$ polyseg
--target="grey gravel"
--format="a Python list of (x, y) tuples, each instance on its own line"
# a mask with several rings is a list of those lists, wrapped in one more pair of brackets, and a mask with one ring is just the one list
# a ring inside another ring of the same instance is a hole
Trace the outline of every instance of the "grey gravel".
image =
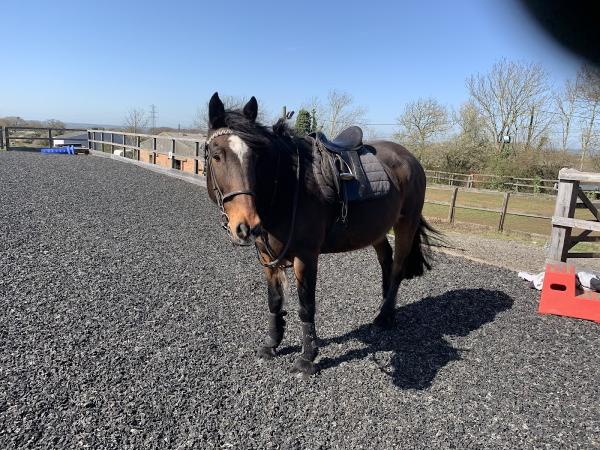
[(440, 254), (434, 270), (424, 277), (402, 283), (395, 330), (376, 333), (369, 326), (379, 302), (379, 270), (373, 249), (321, 257), (317, 325), (322, 342), (319, 375), (303, 382), (288, 372), (299, 351), (299, 328), (294, 300), (288, 304), (290, 322), (280, 358), (259, 364), (253, 355), (266, 327), (266, 290), (252, 248), (232, 248), (218, 228), (218, 214), (203, 188), (116, 161), (93, 157), (1, 152), (0, 163), (0, 448), (282, 448), (286, 449), (489, 448), (600, 448), (600, 325), (591, 322), (536, 314), (538, 292), (527, 289), (510, 271)]
[[(449, 244), (453, 248), (450, 250), (442, 249), (442, 251), (455, 255), (510, 269), (516, 271), (527, 271), (533, 273), (538, 273), (545, 270), (547, 254), (546, 248), (550, 245), (549, 238), (543, 238), (538, 242), (527, 242), (512, 240), (500, 235), (496, 238), (489, 236), (482, 236), (475, 233), (449, 231), (445, 230), (446, 237)], [(567, 262), (575, 266), (576, 271), (586, 271), (600, 274), (600, 259), (586, 258), (569, 258)]]

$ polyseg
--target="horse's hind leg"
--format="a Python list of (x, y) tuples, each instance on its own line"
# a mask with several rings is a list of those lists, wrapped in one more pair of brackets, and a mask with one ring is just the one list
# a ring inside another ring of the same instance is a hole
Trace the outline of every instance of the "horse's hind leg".
[(393, 228), (395, 237), (394, 243), (393, 261), (387, 289), (384, 295), (383, 303), (381, 304), (379, 312), (374, 321), (375, 326), (385, 328), (389, 328), (393, 326), (397, 293), (401, 282), (404, 278), (405, 270), (405, 264), (410, 253), (413, 248), (415, 235), (419, 226), (412, 223), (400, 220)]
[(382, 291), (383, 299), (385, 300), (387, 293), (389, 289), (393, 260), (393, 252), (388, 240), (387, 235), (379, 242), (372, 245), (376, 251), (378, 260), (380, 264), (382, 272)]
[(274, 269), (266, 268), (264, 270), (268, 285), (268, 305), (269, 309), (268, 334), (264, 344), (259, 347), (258, 352), (259, 358), (267, 359), (276, 355), (275, 351), (283, 339), (286, 322), (284, 318), (286, 313), (283, 309), (284, 302), (287, 289), (287, 277), (284, 269), (278, 268)]

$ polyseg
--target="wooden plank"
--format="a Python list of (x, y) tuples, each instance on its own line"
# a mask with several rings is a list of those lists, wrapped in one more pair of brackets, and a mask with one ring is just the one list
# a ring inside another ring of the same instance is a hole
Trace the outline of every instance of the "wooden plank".
[(501, 213), (501, 210), (499, 209), (488, 208), (482, 207), (477, 207), (462, 205), (455, 205), (455, 208), (460, 209), (474, 210), (481, 211), (496, 213)]
[[(581, 242), (599, 242), (600, 240), (600, 236), (596, 235), (596, 236), (583, 235), (583, 232), (582, 234), (578, 236), (572, 237), (571, 238), (572, 247), (578, 243)], [(588, 234), (592, 232), (589, 230), (585, 230)]]
[(87, 130), (88, 129), (70, 128), (59, 128), (37, 127), (15, 126), (13, 126), (8, 127), (12, 130), (48, 130), (50, 129), (62, 131), (79, 131), (86, 132)]
[(47, 142), (48, 142), (48, 137), (46, 136), (42, 137), (34, 136), (11, 136), (10, 139), (13, 140), (41, 140)]
[(166, 135), (164, 136), (139, 133), (134, 133), (117, 131), (103, 130), (98, 130), (90, 129), (89, 131), (93, 132), (95, 131), (100, 132), (102, 131), (119, 135), (135, 136), (146, 137), (150, 139), (162, 139), (167, 140), (174, 139), (181, 142), (196, 142), (205, 143), (205, 137), (194, 138), (178, 137)]
[[(576, 208), (579, 209), (588, 209), (587, 205), (582, 202), (577, 202), (576, 204)], [(600, 207), (600, 203), (598, 202), (591, 202), (593, 206), (597, 207), (596, 208)]]
[(507, 192), (504, 195), (503, 203), (500, 215), (498, 227), (498, 231), (502, 232), (504, 227), (504, 223), (508, 205), (510, 194), (511, 193)]
[(594, 205), (588, 198), (581, 190), (582, 189), (578, 189), (577, 192), (578, 196), (581, 200), (582, 202), (594, 216), (596, 220), (600, 220), (600, 215), (597, 209)]
[(553, 219), (552, 218), (551, 216), (547, 216), (536, 214), (524, 213), (520, 212), (516, 212), (512, 211), (514, 212), (507, 212), (507, 215), (511, 215), (515, 216), (533, 218), (549, 220)]
[(448, 222), (450, 223), (454, 223), (455, 213), (456, 197), (457, 199), (458, 188), (454, 188), (451, 199), (450, 204), (448, 215)]
[(552, 224), (559, 227), (572, 228), (578, 228), (584, 230), (588, 230), (600, 232), (600, 222), (594, 221), (590, 221), (578, 219), (563, 217), (552, 217)]
[(575, 169), (568, 168), (564, 168), (559, 171), (559, 180), (573, 181), (577, 181), (594, 184), (595, 183), (600, 184), (600, 173), (585, 172), (581, 172)]
[(565, 262), (567, 257), (571, 232), (572, 223), (570, 223), (574, 214), (577, 195), (578, 181), (561, 181), (559, 183), (554, 214), (552, 220), (552, 226), (550, 244), (548, 251), (547, 262)]
[(576, 252), (571, 252), (567, 253), (567, 258), (600, 258), (600, 253), (594, 252), (580, 252), (582, 253)]
[(448, 202), (437, 201), (429, 200), (425, 200), (424, 203), (439, 205), (445, 206), (449, 206), (451, 204)]

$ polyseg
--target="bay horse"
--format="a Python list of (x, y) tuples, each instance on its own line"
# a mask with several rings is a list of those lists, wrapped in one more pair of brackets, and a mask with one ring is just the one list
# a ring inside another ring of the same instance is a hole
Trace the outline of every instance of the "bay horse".
[[(313, 147), (307, 137), (294, 135), (282, 118), (271, 128), (257, 122), (258, 105), (254, 96), (239, 110), (227, 110), (216, 92), (209, 101), (208, 133), (205, 148), (205, 170), (209, 197), (221, 208), (222, 224), (235, 245), (255, 245), (267, 282), (269, 316), (266, 342), (258, 348), (258, 357), (264, 359), (273, 358), (283, 338), (286, 323), (283, 305), (287, 286), (286, 267), (293, 267), (299, 300), (299, 317), (302, 323), (302, 349), (291, 371), (307, 377), (317, 372), (316, 358), (318, 351), (315, 323), (315, 293), (319, 254), (345, 252), (373, 245), (381, 267), (383, 300), (373, 323), (378, 327), (385, 328), (393, 326), (397, 293), (401, 281), (422, 275), (426, 269), (430, 269), (429, 238), (435, 232), (422, 217), (426, 183), (425, 173), (419, 161), (401, 145), (388, 141), (368, 142), (368, 147), (382, 164), (390, 182), (389, 192), (381, 198), (349, 204), (345, 225), (338, 226), (339, 204), (324, 201), (311, 168), (313, 161)], [(388, 241), (387, 234), (391, 228), (394, 232), (394, 251)]]

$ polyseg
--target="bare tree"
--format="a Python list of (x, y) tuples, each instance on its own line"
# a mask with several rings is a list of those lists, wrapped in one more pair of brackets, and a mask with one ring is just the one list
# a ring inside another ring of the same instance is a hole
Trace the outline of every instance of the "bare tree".
[(600, 110), (600, 69), (585, 65), (578, 71), (577, 88), (577, 94), (581, 119), (580, 123), (581, 129), (581, 149), (580, 170), (582, 170), (585, 158), (590, 154), (590, 147), (599, 140), (597, 129), (597, 121)]
[(364, 123), (366, 115), (366, 108), (359, 106), (355, 106), (353, 97), (350, 94), (333, 89), (329, 92), (326, 101), (324, 105), (317, 101), (312, 107), (317, 111), (317, 119), (325, 133), (332, 138), (334, 137), (345, 128), (352, 125), (362, 125), (364, 128)]
[(485, 146), (489, 144), (489, 139), (486, 132), (486, 127), (483, 116), (479, 112), (478, 108), (474, 105), (472, 101), (467, 101), (461, 105), (459, 111), (455, 114), (454, 121), (459, 126), (459, 137), (463, 142), (467, 142), (471, 145), (478, 146)]
[(568, 143), (573, 123), (573, 116), (576, 110), (577, 94), (577, 82), (573, 83), (571, 80), (567, 80), (562, 91), (555, 94), (554, 101), (558, 114), (558, 120), (561, 127), (561, 149), (563, 152), (567, 152)]
[(496, 144), (497, 151), (501, 153), (505, 150), (506, 142), (503, 136), (515, 136), (520, 128), (525, 131), (526, 146), (531, 145), (535, 135), (541, 136), (540, 128), (547, 128), (548, 124), (542, 114), (547, 100), (547, 74), (540, 65), (507, 61), (503, 59), (494, 64), (489, 73), (473, 75), (467, 79), (467, 87), (472, 100), (484, 118), (489, 136)]
[(394, 137), (406, 140), (412, 145), (416, 145), (422, 149), (425, 145), (438, 137), (450, 129), (451, 125), (448, 111), (446, 107), (433, 98), (422, 98), (415, 101), (407, 103), (402, 114), (397, 120), (400, 127), (399, 131)]
[(63, 129), (65, 128), (65, 124), (62, 121), (54, 119), (50, 119), (45, 122), (45, 126), (49, 128), (59, 129)]
[[(197, 108), (192, 124), (192, 128), (196, 129), (201, 133), (206, 134), (208, 130), (208, 101)], [(226, 109), (231, 110), (237, 110), (242, 109), (249, 99), (245, 97), (226, 95), (219, 95)], [(269, 116), (268, 112), (261, 101), (258, 99), (258, 112), (257, 121), (264, 124), (269, 120)]]
[(516, 123), (516, 128), (515, 135), (518, 136), (524, 150), (540, 149), (549, 142), (548, 134), (552, 120), (552, 114), (545, 110), (546, 106), (547, 97), (542, 98), (544, 99), (530, 105), (529, 113), (520, 117)]
[(145, 110), (141, 109), (131, 108), (125, 118), (124, 125), (125, 131), (133, 133), (141, 133), (144, 129), (148, 127), (149, 122), (149, 118)]

